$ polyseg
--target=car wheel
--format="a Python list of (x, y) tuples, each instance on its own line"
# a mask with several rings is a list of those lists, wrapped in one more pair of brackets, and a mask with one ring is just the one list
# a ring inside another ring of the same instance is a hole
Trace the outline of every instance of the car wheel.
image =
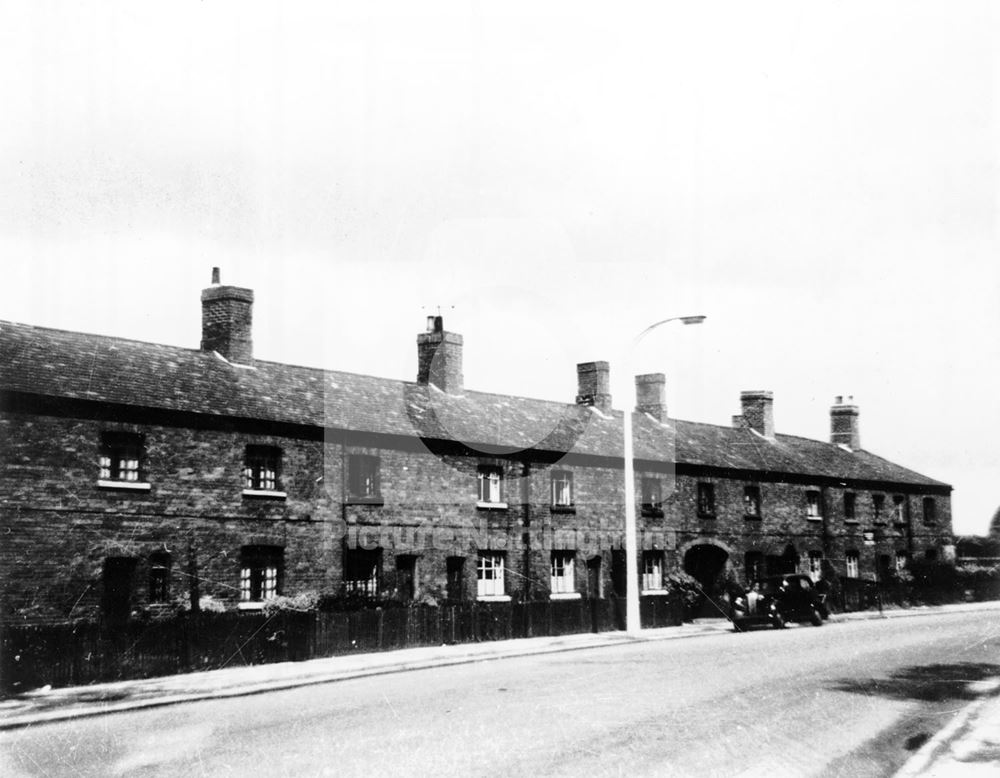
[(817, 627), (822, 626), (823, 622), (822, 616), (818, 610), (814, 608), (811, 613), (810, 618), (810, 622), (812, 625)]

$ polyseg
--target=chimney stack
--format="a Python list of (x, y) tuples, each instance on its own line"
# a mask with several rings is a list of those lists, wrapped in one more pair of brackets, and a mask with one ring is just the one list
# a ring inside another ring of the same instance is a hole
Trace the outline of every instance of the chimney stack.
[(773, 401), (773, 392), (764, 390), (741, 391), (742, 416), (744, 425), (755, 431), (766, 438), (774, 438)]
[(635, 375), (636, 395), (636, 407), (637, 411), (651, 415), (658, 421), (663, 422), (667, 420), (667, 410), (665, 392), (665, 375), (661, 373)]
[(577, 365), (578, 385), (577, 404), (588, 406), (592, 406), (605, 413), (609, 413), (611, 409), (610, 378), (609, 362), (599, 361), (595, 362), (581, 363)]
[(202, 311), (202, 328), (201, 351), (215, 351), (232, 363), (250, 365), (253, 361), (252, 334), (252, 311), (254, 294), (251, 289), (220, 285), (220, 275), (218, 266), (212, 269), (212, 285), (201, 292)]
[(843, 396), (837, 396), (830, 412), (831, 416), (831, 443), (844, 445), (853, 450), (860, 450), (859, 413), (859, 407), (853, 403), (853, 396), (848, 396), (845, 404)]
[(461, 394), (463, 390), (463, 337), (459, 334), (444, 331), (442, 316), (428, 316), (427, 321), (427, 332), (417, 335), (418, 355), (418, 368), (417, 383), (423, 385), (432, 384), (448, 394)]

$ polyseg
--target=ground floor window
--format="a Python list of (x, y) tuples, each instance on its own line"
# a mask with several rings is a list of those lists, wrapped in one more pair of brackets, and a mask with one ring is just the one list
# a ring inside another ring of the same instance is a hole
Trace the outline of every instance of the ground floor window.
[(818, 581), (821, 575), (823, 555), (821, 551), (814, 550), (808, 552), (808, 557), (809, 573), (813, 580)]
[(171, 559), (169, 553), (160, 551), (152, 553), (149, 558), (149, 603), (168, 603), (170, 598), (170, 577)]
[(897, 551), (895, 559), (895, 568), (897, 572), (901, 572), (907, 568), (909, 563), (909, 553), (906, 551)]
[(553, 551), (551, 555), (550, 570), (550, 587), (552, 595), (575, 593), (574, 553), (565, 551)]
[(477, 596), (481, 598), (488, 598), (505, 596), (505, 556), (502, 552), (485, 551), (479, 552), (477, 568)]
[(254, 545), (241, 548), (240, 601), (244, 603), (256, 603), (275, 598), (279, 594), (283, 560), (283, 548), (275, 546)]
[(382, 554), (382, 549), (346, 549), (344, 559), (344, 594), (349, 595), (374, 598), (378, 596)]
[(855, 551), (848, 551), (845, 558), (846, 560), (846, 576), (849, 578), (859, 578), (859, 554)]
[(663, 553), (659, 551), (644, 551), (642, 559), (642, 591), (655, 591), (663, 589), (663, 570), (664, 566)]

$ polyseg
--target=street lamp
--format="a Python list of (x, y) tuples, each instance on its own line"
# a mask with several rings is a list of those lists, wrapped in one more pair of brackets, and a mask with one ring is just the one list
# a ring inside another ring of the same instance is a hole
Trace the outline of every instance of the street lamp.
[[(623, 413), (625, 509), (626, 597), (626, 632), (630, 635), (636, 635), (641, 631), (639, 603), (637, 553), (637, 530), (634, 488), (633, 436), (632, 425), (632, 403), (630, 398)], [(670, 322), (679, 321), (686, 325), (701, 324), (705, 319), (705, 315), (694, 315), (668, 318), (653, 324), (641, 331), (633, 340), (623, 361), (624, 375), (631, 378), (631, 354), (640, 341), (653, 330)], [(626, 397), (632, 397), (630, 390)]]

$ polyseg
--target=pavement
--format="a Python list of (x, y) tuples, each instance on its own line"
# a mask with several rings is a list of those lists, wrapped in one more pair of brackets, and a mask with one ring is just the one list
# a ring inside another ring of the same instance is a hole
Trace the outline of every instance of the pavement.
[[(637, 637), (623, 632), (592, 633), (469, 644), (432, 646), (385, 652), (338, 656), (301, 662), (236, 667), (179, 675), (54, 689), (42, 688), (0, 701), (0, 730), (196, 701), (248, 695), (392, 673), (516, 657), (598, 648), (629, 643), (679, 639), (728, 632), (732, 629), (728, 619), (701, 619), (676, 627), (643, 630)], [(980, 683), (981, 697), (961, 711), (945, 728), (922, 746), (896, 776), (958, 776), (1000, 775), (1000, 678)], [(856, 620), (887, 619), (972, 611), (1000, 613), (1000, 601), (838, 614), (831, 617), (831, 624)]]

